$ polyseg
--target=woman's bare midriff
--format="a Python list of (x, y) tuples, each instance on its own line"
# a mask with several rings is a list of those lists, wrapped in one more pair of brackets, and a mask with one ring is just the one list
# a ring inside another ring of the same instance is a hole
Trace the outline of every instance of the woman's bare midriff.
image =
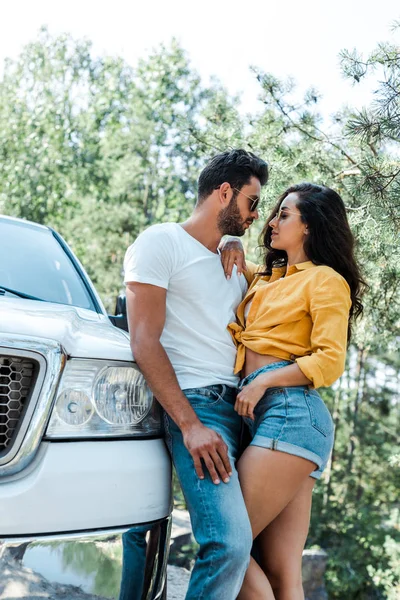
[(279, 362), (283, 359), (273, 356), (260, 354), (253, 351), (246, 347), (246, 354), (245, 363), (242, 370), (241, 374), (242, 378), (248, 375), (254, 371), (266, 365), (271, 364), (275, 362)]

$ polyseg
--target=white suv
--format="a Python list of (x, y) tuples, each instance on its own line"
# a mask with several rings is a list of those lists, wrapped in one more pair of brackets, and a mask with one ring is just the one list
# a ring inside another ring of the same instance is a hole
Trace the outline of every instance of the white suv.
[(163, 440), (160, 410), (132, 358), (128, 333), (123, 330), (125, 317), (108, 317), (92, 283), (77, 259), (61, 237), (52, 229), (31, 222), (0, 216), (0, 562), (19, 570), (26, 592), (18, 597), (29, 598), (35, 595), (29, 588), (29, 569), (53, 586), (66, 585), (68, 599), (90, 597), (148, 600), (164, 597), (166, 566), (169, 544), (171, 501), (171, 465)]

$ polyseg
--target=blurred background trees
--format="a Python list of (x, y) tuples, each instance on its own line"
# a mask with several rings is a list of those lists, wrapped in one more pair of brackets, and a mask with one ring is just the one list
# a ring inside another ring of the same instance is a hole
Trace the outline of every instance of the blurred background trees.
[[(345, 374), (331, 390), (322, 390), (336, 421), (336, 438), (332, 461), (324, 479), (316, 487), (309, 544), (322, 546), (329, 554), (327, 577), (330, 597), (343, 600), (400, 597), (400, 452), (399, 448), (400, 388), (399, 330), (400, 320), (400, 47), (382, 43), (369, 57), (343, 50), (341, 57), (342, 73), (355, 85), (372, 72), (380, 76), (371, 105), (359, 111), (340, 109), (328, 125), (320, 118), (318, 90), (310, 89), (301, 103), (293, 100), (294, 83), (280, 80), (256, 66), (252, 70), (260, 85), (260, 112), (243, 116), (238, 98), (230, 97), (217, 80), (206, 87), (192, 68), (184, 50), (174, 41), (155, 50), (134, 67), (117, 57), (95, 57), (90, 42), (76, 40), (68, 35), (53, 37), (44, 27), (36, 40), (27, 46), (16, 61), (7, 61), (0, 85), (0, 212), (54, 226), (61, 232), (85, 266), (110, 312), (122, 284), (121, 269), (126, 248), (146, 226), (156, 222), (185, 220), (194, 207), (197, 175), (210, 156), (231, 147), (244, 147), (268, 159), (272, 175), (264, 193), (264, 218), (280, 193), (293, 182), (308, 180), (332, 186), (343, 196), (358, 243), (358, 254), (369, 289), (365, 299), (365, 314), (352, 342)], [(257, 235), (262, 225), (262, 217), (244, 241), (250, 257), (257, 259)]]

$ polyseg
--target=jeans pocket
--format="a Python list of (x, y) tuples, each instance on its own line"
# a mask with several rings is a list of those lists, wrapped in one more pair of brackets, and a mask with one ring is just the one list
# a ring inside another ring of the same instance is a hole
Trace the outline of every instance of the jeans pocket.
[(182, 390), (193, 408), (211, 407), (219, 403), (222, 398), (216, 391), (212, 390), (197, 388), (189, 389)]
[(280, 387), (272, 387), (267, 389), (266, 394), (265, 392), (266, 397), (270, 396), (274, 396), (278, 394), (284, 394), (284, 388)]
[(326, 437), (330, 436), (333, 432), (334, 427), (330, 413), (325, 404), (317, 392), (308, 390), (304, 390), (304, 395), (309, 411), (312, 426)]

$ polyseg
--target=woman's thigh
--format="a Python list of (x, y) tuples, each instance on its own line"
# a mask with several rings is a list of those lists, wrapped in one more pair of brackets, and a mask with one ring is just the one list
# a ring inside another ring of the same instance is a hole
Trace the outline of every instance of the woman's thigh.
[(313, 488), (315, 483), (314, 479), (308, 477), (300, 487), (294, 497), (280, 513), (259, 535), (257, 539), (260, 565), (267, 574), (273, 588), (281, 586), (283, 580), (287, 586), (290, 582), (294, 585), (301, 583), (301, 574), (302, 554), (307, 537), (309, 527)]
[(283, 452), (253, 446), (249, 446), (243, 454), (238, 463), (238, 469), (240, 482), (253, 533), (253, 537), (257, 537), (283, 510), (294, 498), (308, 479), (312, 481), (309, 477), (316, 467), (315, 463), (300, 457)]

